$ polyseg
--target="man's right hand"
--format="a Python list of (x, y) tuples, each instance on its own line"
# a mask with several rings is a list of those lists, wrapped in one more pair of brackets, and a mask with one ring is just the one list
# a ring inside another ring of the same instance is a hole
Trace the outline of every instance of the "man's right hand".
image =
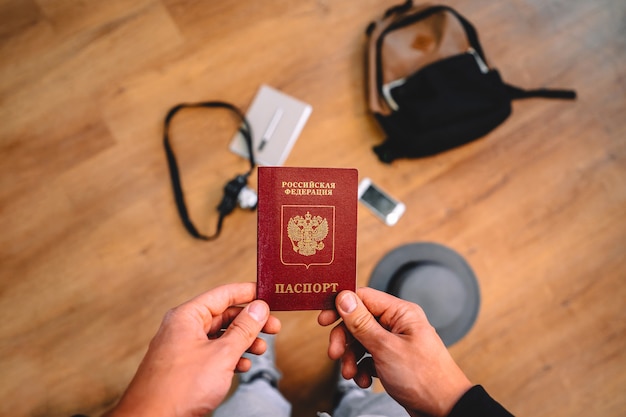
[[(353, 379), (360, 387), (365, 388), (371, 385), (372, 377), (378, 377), (388, 394), (405, 407), (411, 415), (416, 416), (422, 413), (434, 416), (446, 416), (472, 384), (454, 361), (443, 343), (419, 306), (371, 288), (360, 288), (357, 292), (343, 291), (336, 298), (337, 311), (327, 310), (321, 312), (317, 321), (324, 326), (328, 326), (340, 318), (344, 320), (331, 330), (328, 354), (332, 360), (342, 360), (342, 376), (347, 379)], [(372, 355), (360, 360), (366, 352)]]

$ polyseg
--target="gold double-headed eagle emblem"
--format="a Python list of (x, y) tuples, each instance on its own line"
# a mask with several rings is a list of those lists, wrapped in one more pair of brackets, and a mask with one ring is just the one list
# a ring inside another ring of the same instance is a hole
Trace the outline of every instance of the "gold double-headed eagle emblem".
[(297, 253), (306, 256), (314, 255), (317, 251), (321, 251), (324, 247), (323, 241), (328, 234), (329, 228), (327, 219), (317, 216), (312, 216), (308, 210), (304, 217), (298, 215), (290, 218), (287, 226), (288, 236), (291, 241), (293, 250)]

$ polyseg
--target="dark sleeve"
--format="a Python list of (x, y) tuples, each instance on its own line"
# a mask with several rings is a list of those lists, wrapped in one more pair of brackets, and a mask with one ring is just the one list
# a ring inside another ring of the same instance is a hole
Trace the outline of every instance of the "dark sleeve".
[(492, 398), (489, 395), (482, 386), (476, 385), (466, 392), (455, 405), (448, 417), (511, 417), (514, 416)]

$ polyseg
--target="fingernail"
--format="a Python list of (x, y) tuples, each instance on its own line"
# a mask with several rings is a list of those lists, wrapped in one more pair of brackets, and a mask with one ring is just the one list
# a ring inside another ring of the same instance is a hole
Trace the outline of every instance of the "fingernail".
[(252, 302), (248, 307), (248, 312), (251, 317), (258, 322), (264, 322), (265, 318), (267, 314), (267, 307), (264, 303), (258, 302)]
[(353, 293), (345, 293), (339, 301), (339, 305), (342, 311), (346, 312), (347, 313), (351, 313), (355, 310), (357, 306), (357, 302), (356, 297)]

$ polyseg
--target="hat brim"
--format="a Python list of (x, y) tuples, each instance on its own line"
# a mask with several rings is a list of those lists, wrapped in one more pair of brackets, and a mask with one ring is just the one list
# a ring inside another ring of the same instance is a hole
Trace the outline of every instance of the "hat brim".
[(451, 249), (436, 243), (420, 242), (405, 245), (397, 248), (386, 254), (373, 270), (368, 286), (391, 294), (420, 305), (446, 346), (450, 346), (462, 338), (470, 330), (477, 318), (480, 302), (480, 295), (478, 283), (473, 271), (464, 259), (457, 253)]

